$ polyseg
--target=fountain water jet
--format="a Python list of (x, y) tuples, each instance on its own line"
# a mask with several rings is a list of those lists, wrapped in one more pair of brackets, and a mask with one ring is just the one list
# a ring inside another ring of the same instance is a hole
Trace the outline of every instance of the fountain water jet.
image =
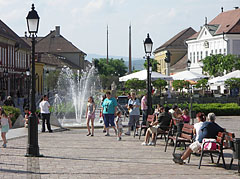
[[(95, 100), (96, 108), (99, 109), (100, 105), (101, 97), (102, 93), (101, 92), (102, 88), (101, 87), (100, 79), (94, 66), (87, 68), (87, 71), (81, 71), (83, 72), (78, 71), (74, 73), (74, 71), (67, 67), (62, 68), (58, 79), (57, 92), (54, 99), (53, 105), (54, 111), (52, 116), (58, 120), (62, 127), (66, 126), (75, 127), (82, 126), (86, 125), (86, 117), (85, 119), (87, 101), (89, 96), (93, 96), (94, 100)], [(99, 123), (99, 110), (96, 111), (96, 116), (95, 123)]]

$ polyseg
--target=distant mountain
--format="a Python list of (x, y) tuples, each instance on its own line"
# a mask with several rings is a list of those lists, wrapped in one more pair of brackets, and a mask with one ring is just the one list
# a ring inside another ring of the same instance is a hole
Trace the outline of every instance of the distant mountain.
[[(132, 68), (133, 66), (135, 70), (143, 70), (144, 68), (143, 63), (144, 65), (145, 60), (140, 58), (132, 58)], [(86, 56), (86, 60), (90, 61), (91, 63), (92, 61), (92, 59), (95, 58), (99, 59), (100, 58), (105, 58), (107, 57), (103, 55), (93, 54), (89, 54)], [(117, 59), (121, 59), (121, 57), (124, 61), (126, 66), (128, 67), (128, 63), (129, 57), (119, 56), (109, 56), (109, 58)]]

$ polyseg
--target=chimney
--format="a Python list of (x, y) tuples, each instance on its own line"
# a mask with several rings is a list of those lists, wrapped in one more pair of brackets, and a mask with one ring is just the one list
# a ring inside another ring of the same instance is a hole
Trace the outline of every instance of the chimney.
[(221, 12), (224, 12), (224, 8), (222, 6), (221, 8)]
[(56, 36), (60, 36), (60, 26), (56, 26), (55, 28), (56, 34)]

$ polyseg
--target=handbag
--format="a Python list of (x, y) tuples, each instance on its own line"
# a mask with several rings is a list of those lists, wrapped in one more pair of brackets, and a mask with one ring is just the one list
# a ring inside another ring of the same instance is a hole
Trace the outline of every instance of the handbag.
[(217, 146), (216, 139), (204, 138), (202, 141), (203, 145), (202, 143), (203, 147), (203, 149), (206, 150), (216, 150), (217, 148)]

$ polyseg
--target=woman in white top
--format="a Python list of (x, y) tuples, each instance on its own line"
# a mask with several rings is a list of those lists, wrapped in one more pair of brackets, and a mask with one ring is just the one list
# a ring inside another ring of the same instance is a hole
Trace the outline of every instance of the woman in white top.
[[(86, 114), (87, 122), (87, 126), (88, 132), (87, 136), (94, 136), (94, 127), (95, 111), (95, 104), (92, 96), (91, 95), (88, 99)], [(90, 128), (89, 123), (91, 119), (91, 125), (92, 133), (90, 132)]]
[(195, 136), (195, 141), (198, 141), (199, 135), (201, 131), (200, 130), (203, 124), (206, 120), (206, 117), (204, 113), (199, 112), (198, 114), (197, 112), (196, 118), (198, 121), (198, 123), (195, 123), (194, 126), (193, 132)]

